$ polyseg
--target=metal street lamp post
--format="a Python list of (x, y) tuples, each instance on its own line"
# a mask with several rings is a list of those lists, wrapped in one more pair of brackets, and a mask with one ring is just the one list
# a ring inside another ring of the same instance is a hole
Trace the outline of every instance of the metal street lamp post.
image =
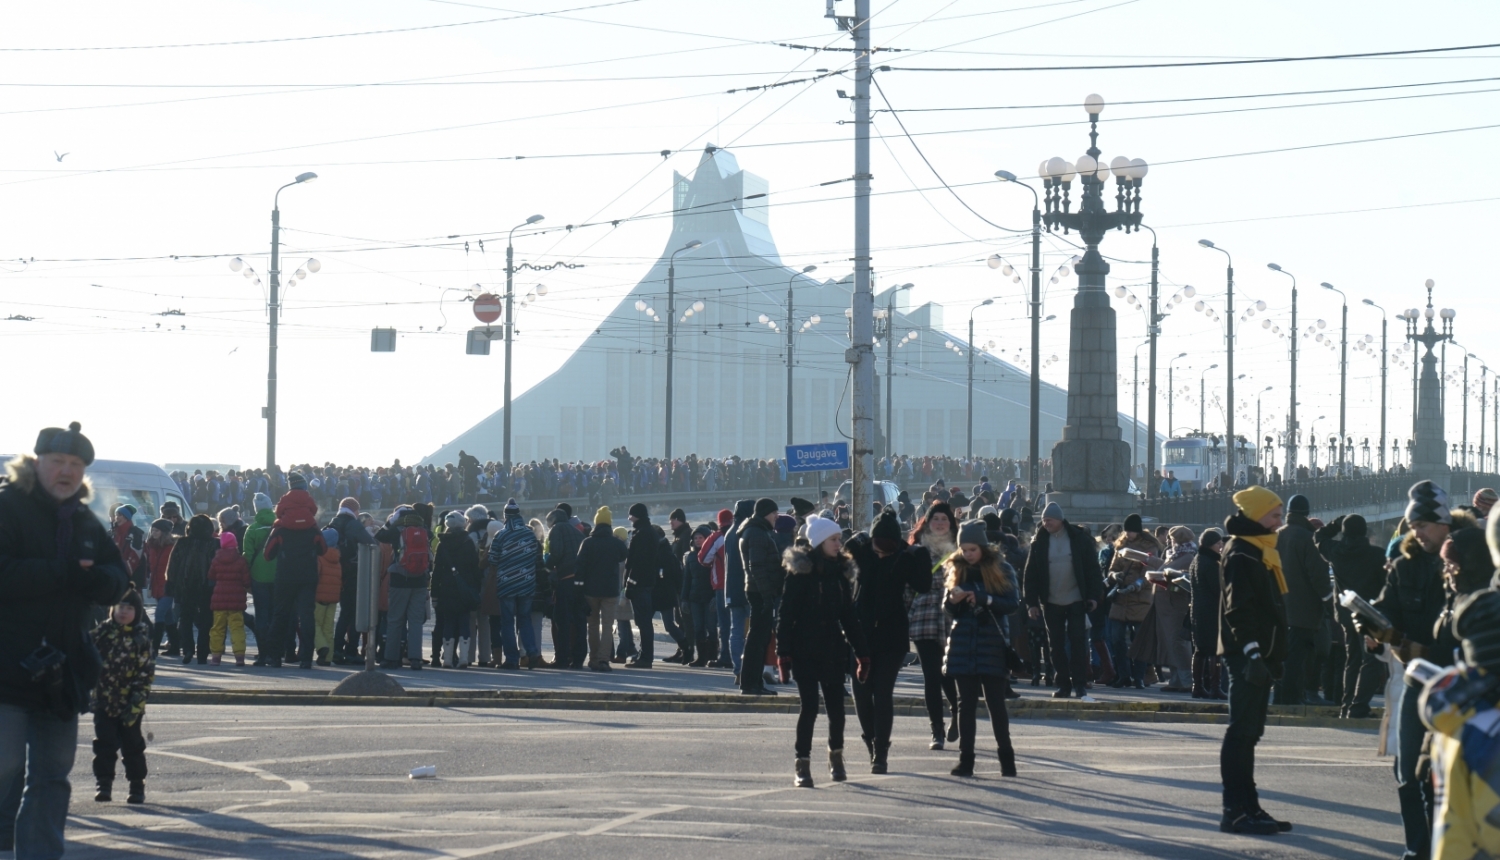
[(1257, 404), (1256, 417), (1256, 436), (1255, 436), (1257, 447), (1260, 445), (1261, 421), (1261, 399), (1264, 394), (1272, 390), (1274, 386), (1268, 385), (1256, 395)]
[(1175, 385), (1174, 376), (1175, 362), (1187, 356), (1187, 352), (1182, 352), (1169, 361), (1168, 423), (1167, 434), (1166, 434), (1169, 439), (1175, 434), (1174, 413)]
[(665, 442), (664, 459), (668, 464), (669, 469), (672, 458), (674, 374), (675, 326), (675, 258), (678, 254), (701, 247), (702, 242), (694, 239), (669, 255), (666, 359), (665, 432)]
[[(1031, 329), (1031, 363), (1029, 379), (1029, 439), (1028, 456), (1029, 484), (1034, 493), (1039, 484), (1039, 438), (1040, 392), (1039, 368), (1040, 354), (1040, 283), (1041, 261), (1040, 239), (1043, 220), (1037, 193), (1029, 184), (1018, 181), (1014, 174), (1007, 171), (997, 171), (995, 175), (1003, 181), (1021, 185), (1032, 193), (1034, 204), (1032, 215), (1031, 248), (1031, 297), (1028, 303)], [(1050, 181), (1046, 171), (1039, 170), (1039, 175), (1044, 178), (1044, 184)], [(1139, 174), (1144, 177), (1146, 169), (1143, 161)]]
[(885, 446), (884, 457), (893, 456), (894, 447), (893, 438), (893, 408), (892, 404), (893, 384), (893, 357), (896, 344), (894, 339), (895, 325), (895, 297), (898, 292), (910, 289), (915, 285), (909, 282), (888, 291), (888, 305), (885, 318), (887, 355), (886, 370), (886, 385)]
[(1342, 308), (1340, 358), (1340, 392), (1338, 464), (1341, 473), (1345, 467), (1347, 453), (1346, 448), (1347, 370), (1347, 326), (1348, 310), (1347, 297), (1342, 291), (1327, 282), (1322, 282), (1321, 287), (1337, 293), (1341, 296)]
[[(794, 325), (793, 312), (794, 306), (793, 285), (799, 274), (794, 272), (789, 278), (787, 293), (787, 324), (786, 368), (787, 378), (786, 387), (787, 391), (786, 412), (786, 446), (793, 446), (793, 349)], [(801, 274), (809, 274), (817, 269), (817, 265), (808, 265), (802, 269)]]
[(267, 404), (264, 411), (267, 423), (266, 469), (274, 472), (276, 462), (278, 329), (280, 310), (279, 288), (280, 284), (279, 231), (279, 195), (282, 190), (317, 179), (317, 173), (305, 172), (295, 177), (294, 181), (278, 188), (273, 198), (269, 301), (269, 361), (267, 383)]
[[(1229, 403), (1234, 403), (1234, 312), (1233, 308), (1234, 292), (1234, 275), (1231, 254), (1207, 239), (1200, 239), (1198, 244), (1203, 247), (1224, 253), (1226, 257), (1226, 297), (1225, 334), (1227, 363), (1226, 374), (1226, 398)], [(1226, 424), (1227, 472), (1233, 480), (1235, 473), (1235, 447), (1234, 412), (1231, 408), (1227, 413)]]
[(512, 467), (511, 453), (512, 429), (512, 349), (514, 329), (513, 321), (514, 301), (514, 286), (513, 282), (515, 270), (513, 242), (514, 232), (522, 227), (537, 223), (545, 218), (537, 213), (509, 230), (506, 255), (506, 286), (504, 328), (505, 360), (503, 423), (503, 461), (507, 469)]
[(966, 460), (972, 460), (973, 436), (973, 398), (974, 376), (974, 313), (978, 308), (992, 304), (994, 299), (986, 299), (971, 309), (968, 318), (967, 369), (967, 423)]
[(1381, 336), (1381, 392), (1380, 415), (1380, 437), (1378, 446), (1380, 470), (1383, 474), (1386, 468), (1385, 451), (1386, 442), (1387, 374), (1387, 336), (1388, 314), (1385, 308), (1367, 298), (1362, 300), (1363, 304), (1376, 308), (1381, 314), (1382, 329)]
[[(1441, 381), (1436, 367), (1438, 360), (1433, 348), (1452, 340), (1455, 311), (1446, 308), (1439, 311), (1432, 306), (1433, 280), (1429, 279), (1424, 283), (1428, 293), (1428, 304), (1424, 310), (1410, 309), (1403, 315), (1408, 322), (1407, 338), (1415, 345), (1420, 344), (1426, 351), (1420, 356), (1421, 372), (1418, 384), (1416, 431), (1413, 442), (1411, 465), (1416, 478), (1440, 477), (1448, 471), (1444, 433), (1445, 417), (1442, 407)], [(1425, 327), (1418, 332), (1418, 319), (1425, 320)], [(1434, 327), (1434, 319), (1441, 319), (1441, 331)]]
[[(1295, 440), (1297, 432), (1297, 339), (1298, 335), (1297, 322), (1297, 294), (1296, 277), (1275, 263), (1268, 263), (1267, 267), (1271, 270), (1287, 275), (1292, 280), (1291, 295), (1291, 335), (1288, 339), (1290, 343), (1290, 361), (1289, 406), (1287, 430), (1290, 439)], [(1294, 442), (1286, 446), (1286, 476), (1289, 481), (1295, 473), (1297, 450)]]
[(1216, 369), (1220, 366), (1216, 363), (1204, 369), (1200, 374), (1200, 420), (1198, 430), (1206, 436), (1206, 412), (1205, 408), (1206, 400), (1206, 372)]

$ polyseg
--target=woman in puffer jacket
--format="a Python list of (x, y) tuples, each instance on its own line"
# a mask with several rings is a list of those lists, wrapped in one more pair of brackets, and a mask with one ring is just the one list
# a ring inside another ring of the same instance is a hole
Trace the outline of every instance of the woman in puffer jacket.
[(911, 543), (927, 548), (932, 561), (932, 589), (924, 594), (908, 593), (910, 607), (908, 611), (909, 634), (916, 647), (924, 680), (924, 696), (932, 733), (929, 750), (943, 750), (945, 739), (943, 701), (946, 693), (953, 719), (946, 732), (946, 740), (954, 741), (958, 739), (957, 691), (953, 680), (942, 673), (942, 657), (945, 645), (947, 625), (943, 610), (944, 570), (943, 562), (956, 550), (957, 523), (950, 505), (940, 502), (931, 507), (911, 533)]
[(944, 608), (951, 619), (943, 667), (945, 675), (953, 678), (957, 686), (960, 760), (950, 773), (956, 776), (974, 775), (977, 700), (982, 691), (989, 711), (1003, 776), (1016, 776), (1014, 749), (1010, 737), (1006, 704), (1008, 643), (1000, 621), (1020, 604), (1015, 571), (1005, 564), (987, 540), (982, 522), (970, 522), (960, 531), (959, 550), (948, 557), (945, 564)]
[[(1161, 565), (1162, 547), (1155, 537), (1143, 530), (1141, 516), (1132, 513), (1124, 522), (1124, 532), (1115, 540), (1113, 557), (1106, 580), (1107, 594), (1113, 597), (1106, 628), (1106, 635), (1116, 676), (1111, 686), (1144, 689), (1145, 664), (1129, 659), (1129, 637), (1134, 636), (1154, 601), (1145, 579), (1148, 569), (1159, 569)], [(1154, 558), (1148, 563), (1133, 559), (1121, 550), (1131, 550)]]

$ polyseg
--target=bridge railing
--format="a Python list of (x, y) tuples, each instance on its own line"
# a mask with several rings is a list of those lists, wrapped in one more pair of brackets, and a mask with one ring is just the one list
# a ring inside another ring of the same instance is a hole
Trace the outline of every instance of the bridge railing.
[[(1314, 478), (1301, 481), (1284, 481), (1272, 487), (1284, 500), (1298, 493), (1309, 498), (1313, 512), (1368, 507), (1388, 507), (1404, 503), (1409, 489), (1416, 479), (1409, 474), (1363, 476), (1355, 478), (1341, 477)], [(1162, 523), (1176, 523), (1202, 525), (1221, 523), (1234, 509), (1231, 491), (1191, 492), (1176, 498), (1141, 499), (1141, 514)], [(1469, 503), (1474, 492), (1483, 487), (1500, 488), (1500, 475), (1468, 472), (1452, 472), (1442, 483), (1446, 484), (1452, 505)]]

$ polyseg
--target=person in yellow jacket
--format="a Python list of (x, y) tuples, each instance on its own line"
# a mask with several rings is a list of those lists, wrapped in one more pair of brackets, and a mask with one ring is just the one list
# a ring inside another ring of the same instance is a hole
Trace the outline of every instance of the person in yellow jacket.
[(1494, 587), (1467, 596), (1454, 613), (1453, 629), (1462, 642), (1463, 660), (1431, 680), (1422, 694), (1422, 720), (1432, 731), (1432, 768), (1436, 784), (1436, 812), (1434, 818), (1432, 860), (1471, 860), (1500, 857), (1500, 593)]

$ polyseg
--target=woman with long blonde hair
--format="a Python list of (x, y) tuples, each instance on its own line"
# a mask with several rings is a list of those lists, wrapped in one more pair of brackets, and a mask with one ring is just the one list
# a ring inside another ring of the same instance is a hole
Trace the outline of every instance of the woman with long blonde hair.
[(1008, 635), (1004, 618), (1020, 605), (1016, 575), (989, 543), (982, 520), (965, 524), (959, 534), (959, 548), (946, 561), (946, 591), (943, 605), (950, 620), (943, 672), (954, 679), (957, 687), (960, 760), (951, 773), (956, 776), (974, 776), (977, 702), (982, 691), (990, 714), (1003, 776), (1016, 776), (1015, 756), (1010, 737), (1006, 704)]

